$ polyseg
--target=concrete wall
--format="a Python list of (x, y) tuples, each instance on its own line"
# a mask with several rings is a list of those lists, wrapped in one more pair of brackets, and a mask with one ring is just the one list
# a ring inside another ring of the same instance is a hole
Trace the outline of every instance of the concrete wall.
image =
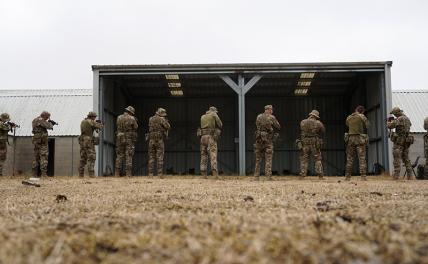
[[(54, 171), (55, 175), (78, 175), (78, 168), (80, 156), (79, 153), (80, 149), (76, 135), (73, 137), (51, 137), (55, 139), (55, 152)], [(21, 175), (30, 176), (32, 173), (33, 148), (31, 137), (16, 137), (14, 140), (11, 136), (9, 139), (10, 144), (8, 147), (8, 153), (3, 175), (13, 175), (13, 167), (14, 151), (16, 148), (15, 161), (15, 175)]]

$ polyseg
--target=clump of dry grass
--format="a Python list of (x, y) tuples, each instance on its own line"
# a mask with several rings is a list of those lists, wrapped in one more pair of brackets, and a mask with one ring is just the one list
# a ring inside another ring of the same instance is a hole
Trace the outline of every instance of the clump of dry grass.
[(0, 262), (7, 263), (97, 263), (102, 261), (107, 263), (148, 262), (181, 263), (342, 263), (350, 262), (391, 263), (428, 263), (428, 182), (419, 181), (399, 182), (371, 179), (366, 182), (355, 180), (347, 182), (333, 178), (320, 182), (314, 178), (300, 181), (289, 178), (277, 178), (273, 181), (254, 182), (247, 178), (230, 178), (220, 181), (186, 178), (149, 179), (145, 177), (80, 179), (67, 177), (42, 179), (40, 188), (21, 185), (21, 179), (0, 179)]

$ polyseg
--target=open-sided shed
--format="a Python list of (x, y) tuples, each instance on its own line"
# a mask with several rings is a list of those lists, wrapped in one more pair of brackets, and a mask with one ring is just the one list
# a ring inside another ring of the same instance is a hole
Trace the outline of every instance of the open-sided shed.
[(144, 140), (149, 117), (160, 107), (166, 108), (172, 127), (169, 138), (166, 142), (165, 166), (169, 174), (199, 174), (199, 143), (196, 132), (202, 114), (212, 105), (217, 107), (224, 126), (218, 149), (219, 171), (225, 174), (237, 174), (244, 175), (252, 172), (254, 166), (253, 143), (254, 124), (256, 116), (263, 111), (263, 106), (271, 103), (274, 107), (274, 114), (282, 125), (280, 140), (276, 143), (273, 165), (273, 172), (280, 175), (296, 174), (299, 170), (299, 153), (294, 143), (299, 134), (299, 123), (313, 109), (319, 110), (326, 129), (323, 152), (323, 161), (326, 175), (343, 175), (346, 159), (343, 138), (346, 117), (359, 104), (365, 105), (371, 125), (368, 132), (370, 139), (367, 156), (369, 172), (374, 164), (378, 163), (389, 169), (390, 157), (389, 144), (384, 120), (391, 106), (391, 93), (390, 70), (392, 62), (352, 62), (345, 63), (219, 64), (177, 65), (96, 65), (92, 66), (94, 78), (94, 110), (99, 112), (106, 125), (98, 152), (98, 170), (100, 175), (109, 174), (114, 171), (115, 148), (115, 120), (127, 105), (135, 106), (140, 125), (138, 141), (134, 158), (134, 174), (142, 175), (147, 173), (147, 144)]

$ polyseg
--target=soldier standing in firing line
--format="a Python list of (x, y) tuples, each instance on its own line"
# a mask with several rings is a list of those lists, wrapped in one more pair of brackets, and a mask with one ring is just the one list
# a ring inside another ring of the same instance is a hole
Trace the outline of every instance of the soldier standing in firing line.
[(428, 117), (427, 116), (424, 120), (424, 129), (427, 130), (427, 132), (424, 136), (424, 155), (425, 159), (424, 174), (424, 179), (428, 179)]
[(133, 157), (135, 149), (135, 144), (137, 140), (137, 131), (138, 127), (137, 120), (134, 116), (135, 114), (135, 110), (132, 106), (128, 106), (125, 110), (125, 112), (117, 118), (117, 125), (116, 148), (115, 175), (115, 176), (119, 177), (121, 172), (122, 162), (125, 161), (125, 176), (132, 176), (132, 167)]
[(303, 179), (307, 174), (308, 164), (309, 160), (309, 156), (311, 153), (314, 155), (315, 163), (315, 171), (319, 177), (319, 179), (323, 179), (323, 170), (322, 163), (321, 148), (323, 143), (322, 136), (325, 132), (325, 128), (323, 124), (320, 120), (319, 112), (316, 110), (312, 110), (307, 119), (302, 120), (300, 124), (301, 136), (300, 142), (301, 142), (301, 164), (300, 178)]
[(257, 116), (256, 123), (255, 142), (254, 146), (255, 158), (255, 166), (254, 175), (257, 181), (259, 180), (260, 172), (260, 164), (264, 154), (265, 158), (265, 174), (268, 180), (271, 180), (272, 170), (272, 163), (274, 148), (273, 144), (278, 134), (274, 130), (280, 130), (280, 125), (277, 119), (273, 114), (273, 109), (272, 105), (266, 105), (264, 108), (265, 112)]
[(8, 133), (14, 128), (18, 126), (10, 121), (10, 117), (9, 114), (5, 113), (0, 114), (0, 176), (3, 176), (3, 165), (7, 157), (7, 153)]
[(170, 129), (170, 125), (166, 117), (167, 115), (165, 108), (158, 108), (154, 116), (150, 117), (149, 122), (149, 126), (148, 141), (149, 139), (148, 148), (149, 159), (148, 164), (148, 172), (149, 176), (153, 176), (155, 162), (157, 159), (157, 175), (161, 178), (163, 178), (163, 174), (164, 152), (165, 150), (164, 145), (164, 141), (168, 136), (168, 132)]
[(346, 125), (348, 128), (348, 133), (345, 133), (346, 154), (347, 156), (345, 180), (350, 180), (353, 166), (354, 156), (354, 152), (356, 148), (359, 160), (359, 167), (361, 178), (363, 181), (367, 180), (366, 173), (367, 169), (366, 160), (366, 147), (368, 144), (368, 136), (365, 132), (369, 124), (367, 119), (364, 114), (365, 110), (363, 106), (357, 106), (354, 113), (348, 116), (346, 120)]
[(89, 177), (94, 177), (94, 169), (96, 157), (95, 146), (100, 142), (95, 142), (96, 138), (94, 136), (94, 131), (98, 131), (102, 129), (103, 125), (100, 121), (95, 121), (97, 114), (91, 111), (84, 120), (83, 119), (80, 126), (81, 128), (81, 134), (79, 138), (80, 152), (79, 177), (84, 177), (84, 170), (86, 163), (88, 166), (88, 171)]
[(401, 167), (401, 162), (402, 160), (406, 168), (407, 175), (407, 179), (409, 180), (413, 179), (412, 175), (413, 175), (412, 165), (409, 159), (409, 147), (413, 144), (414, 138), (410, 134), (411, 123), (409, 119), (403, 112), (399, 107), (394, 107), (389, 114), (393, 114), (396, 118), (388, 118), (387, 125), (388, 129), (394, 129), (395, 127), (395, 132), (391, 132), (390, 138), (393, 143), (393, 160), (394, 172), (393, 179), (398, 180), (400, 175)]
[(201, 116), (201, 125), (200, 129), (197, 134), (201, 137), (200, 146), (201, 157), (200, 166), (200, 171), (202, 176), (206, 179), (207, 177), (207, 170), (208, 156), (209, 154), (211, 164), (212, 174), (216, 180), (218, 179), (217, 156), (217, 142), (220, 136), (223, 124), (218, 115), (217, 107), (211, 106), (205, 114)]
[(46, 111), (43, 111), (40, 116), (36, 117), (32, 122), (32, 131), (33, 135), (32, 142), (34, 146), (34, 158), (32, 164), (32, 168), (33, 176), (36, 177), (38, 176), (38, 167), (41, 171), (41, 176), (47, 176), (48, 158), (49, 153), (48, 146), (48, 130), (53, 130), (53, 125), (57, 125), (56, 121), (50, 120), (50, 113)]

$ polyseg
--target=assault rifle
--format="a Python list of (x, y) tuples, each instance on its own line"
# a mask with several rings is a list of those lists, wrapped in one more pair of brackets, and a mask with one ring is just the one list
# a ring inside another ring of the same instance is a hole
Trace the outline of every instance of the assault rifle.
[(53, 125), (53, 126), (58, 125), (58, 123), (50, 119), (50, 120), (47, 121)]

